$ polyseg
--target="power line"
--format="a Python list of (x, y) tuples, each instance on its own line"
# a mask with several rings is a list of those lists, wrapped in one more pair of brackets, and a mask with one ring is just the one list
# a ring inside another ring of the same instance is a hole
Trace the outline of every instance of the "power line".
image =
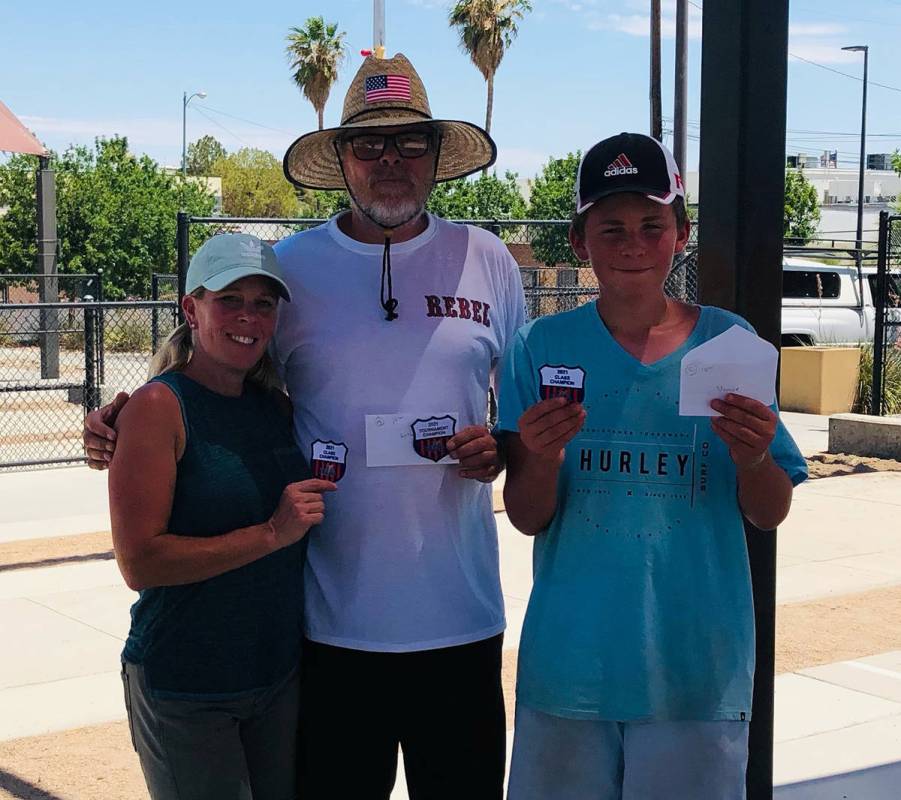
[(199, 113), (209, 121), (220, 128), (239, 142), (248, 147), (253, 147), (232, 131), (207, 114), (198, 106), (192, 106), (191, 108)]
[[(829, 71), (847, 78), (861, 82), (864, 80), (861, 77), (855, 76), (797, 55), (789, 51), (788, 55), (796, 59), (825, 70)], [(878, 87), (897, 92), (901, 92), (901, 88), (888, 85), (871, 80), (868, 80), (868, 85)], [(703, 10), (702, 6), (692, 0), (688, 0), (689, 4), (698, 9)]]
[(209, 106), (208, 104), (204, 104), (202, 107), (206, 110), (240, 121), (265, 129), (275, 132), (293, 135), (295, 132), (273, 127), (231, 114)]

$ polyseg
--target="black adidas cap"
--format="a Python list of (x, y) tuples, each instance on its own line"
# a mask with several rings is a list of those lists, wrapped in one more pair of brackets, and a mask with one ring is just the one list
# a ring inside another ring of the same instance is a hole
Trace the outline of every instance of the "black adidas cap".
[(656, 139), (642, 134), (632, 133), (622, 133), (595, 144), (584, 154), (578, 170), (576, 186), (576, 199), (577, 213), (581, 213), (602, 198), (615, 193), (630, 192), (640, 193), (659, 203), (668, 205), (677, 197), (685, 197), (684, 187), (679, 169), (670, 151)]

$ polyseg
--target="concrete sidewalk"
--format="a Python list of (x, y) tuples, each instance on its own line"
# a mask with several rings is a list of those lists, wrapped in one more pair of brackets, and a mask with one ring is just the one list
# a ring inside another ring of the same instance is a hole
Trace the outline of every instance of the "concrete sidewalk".
[[(0, 741), (123, 719), (122, 691), (117, 666), (134, 594), (123, 585), (114, 561), (100, 561), (18, 570), (0, 568), (0, 640), (9, 645), (0, 664)], [(901, 651), (784, 674), (776, 678), (776, 761), (777, 797), (792, 800), (827, 797), (875, 800), (897, 796), (901, 778)], [(876, 473), (823, 479), (798, 487), (792, 515), (779, 532), (778, 601), (783, 604), (901, 584), (901, 473)], [(105, 476), (82, 467), (0, 475), (0, 542), (108, 530)], [(531, 584), (531, 540), (515, 532), (504, 514), (498, 514), (502, 576), (509, 623), (505, 647), (516, 648)], [(825, 448), (820, 420), (788, 421), (794, 433), (804, 422), (807, 452)], [(401, 777), (393, 798), (406, 798)]]

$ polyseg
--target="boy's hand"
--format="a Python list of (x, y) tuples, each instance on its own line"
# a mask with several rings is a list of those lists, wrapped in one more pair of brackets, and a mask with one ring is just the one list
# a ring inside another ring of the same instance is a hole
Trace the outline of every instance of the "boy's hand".
[(714, 399), (710, 406), (724, 416), (711, 418), (711, 427), (727, 446), (734, 462), (739, 469), (753, 469), (761, 465), (766, 458), (775, 435), (777, 424), (777, 416), (769, 407), (756, 400), (741, 395), (727, 394), (724, 400)]
[(525, 411), (518, 421), (520, 439), (527, 449), (539, 459), (561, 463), (563, 459), (563, 448), (578, 433), (585, 421), (587, 414), (582, 404), (569, 402), (564, 396), (538, 402)]
[(129, 398), (129, 394), (125, 392), (119, 392), (111, 403), (89, 412), (85, 419), (83, 433), (83, 444), (88, 460), (88, 466), (93, 469), (104, 470), (108, 468), (115, 449), (116, 432), (113, 427), (120, 411)]
[(483, 482), (491, 482), (499, 475), (501, 467), (497, 449), (497, 442), (485, 426), (472, 425), (464, 428), (453, 436), (447, 443), (448, 453), (460, 462), (459, 476), (465, 478), (473, 479)]

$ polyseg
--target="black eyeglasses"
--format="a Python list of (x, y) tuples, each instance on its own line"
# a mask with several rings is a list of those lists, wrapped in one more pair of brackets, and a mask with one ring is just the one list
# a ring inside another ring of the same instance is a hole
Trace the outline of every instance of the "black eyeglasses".
[(414, 159), (424, 156), (431, 150), (434, 138), (432, 133), (428, 131), (415, 131), (413, 132), (401, 132), (390, 134), (359, 134), (345, 137), (344, 141), (349, 143), (356, 158), (363, 161), (376, 160), (382, 156), (390, 140), (398, 153), (404, 159)]

